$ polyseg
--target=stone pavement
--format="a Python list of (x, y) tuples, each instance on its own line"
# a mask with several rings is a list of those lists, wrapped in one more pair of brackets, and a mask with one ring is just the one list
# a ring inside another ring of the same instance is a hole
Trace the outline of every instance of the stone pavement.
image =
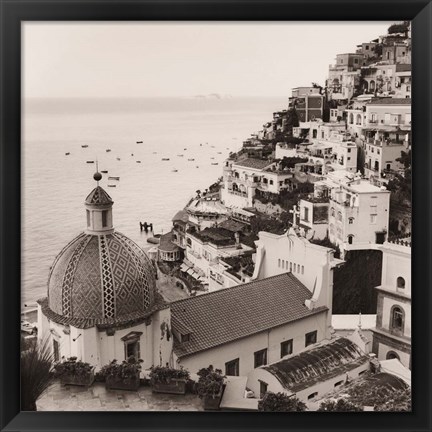
[(38, 411), (203, 411), (203, 401), (193, 394), (177, 395), (152, 393), (150, 386), (141, 386), (138, 391), (106, 390), (104, 383), (94, 383), (90, 388), (79, 386), (61, 386), (59, 382), (55, 382), (50, 388), (37, 402), (37, 407)]

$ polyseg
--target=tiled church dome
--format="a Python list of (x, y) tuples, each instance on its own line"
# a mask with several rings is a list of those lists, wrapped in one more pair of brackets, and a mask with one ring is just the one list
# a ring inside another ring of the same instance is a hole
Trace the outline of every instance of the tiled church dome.
[(48, 306), (56, 314), (71, 318), (91, 319), (101, 323), (121, 321), (130, 317), (145, 313), (152, 305), (154, 300), (155, 284), (154, 267), (150, 260), (137, 244), (122, 234), (116, 232), (106, 235), (94, 235), (82, 233), (66, 246), (57, 257), (53, 264), (48, 283)]
[[(84, 328), (100, 324), (112, 325), (129, 322), (147, 316), (155, 305), (156, 285), (156, 273), (152, 262), (138, 245), (123, 234), (116, 232), (113, 227), (112, 208), (113, 202), (110, 196), (98, 185), (87, 197), (85, 201), (87, 229), (68, 244), (59, 254), (52, 265), (48, 281), (48, 298), (41, 301), (43, 312), (54, 321)], [(98, 182), (102, 176), (97, 172), (94, 177)]]

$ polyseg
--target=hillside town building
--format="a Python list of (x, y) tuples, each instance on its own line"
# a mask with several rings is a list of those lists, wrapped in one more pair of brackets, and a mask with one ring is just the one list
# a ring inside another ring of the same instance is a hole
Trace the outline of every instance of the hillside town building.
[(406, 367), (411, 369), (411, 294), (412, 290), (411, 283), (411, 236), (406, 236), (399, 238), (391, 239), (379, 246), (383, 253), (382, 284), (376, 288), (378, 293), (377, 316), (377, 322), (373, 339), (373, 352), (377, 354), (379, 360), (385, 360), (397, 359)]

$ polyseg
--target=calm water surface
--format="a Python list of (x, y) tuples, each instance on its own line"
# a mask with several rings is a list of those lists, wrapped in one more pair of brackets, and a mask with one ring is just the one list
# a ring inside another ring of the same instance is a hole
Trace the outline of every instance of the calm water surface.
[[(143, 247), (147, 246), (146, 235), (139, 230), (139, 221), (153, 222), (155, 233), (168, 232), (173, 215), (185, 205), (197, 189), (205, 189), (222, 175), (222, 163), (230, 151), (239, 150), (243, 141), (270, 119), (273, 111), (285, 108), (286, 99), (227, 99), (221, 100), (167, 99), (94, 100), (73, 99), (53, 100), (28, 100), (24, 105), (23, 115), (22, 206), (22, 303), (32, 302), (45, 295), (49, 269), (55, 257), (65, 244), (85, 228), (85, 212), (83, 204), (87, 195), (96, 185), (93, 176), (97, 166), (86, 162), (98, 159), (99, 170), (108, 170), (100, 183), (114, 200), (113, 214), (115, 227)], [(120, 176), (120, 181), (108, 181), (108, 176)], [(107, 184), (116, 184), (115, 189)]]

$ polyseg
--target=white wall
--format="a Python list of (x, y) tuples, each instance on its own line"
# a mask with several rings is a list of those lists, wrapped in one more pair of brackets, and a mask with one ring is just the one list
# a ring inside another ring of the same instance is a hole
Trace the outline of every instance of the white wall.
[(321, 312), (317, 314), (303, 319), (274, 328), (267, 332), (263, 332), (229, 343), (188, 356), (181, 358), (178, 364), (185, 367), (192, 373), (196, 373), (200, 368), (207, 367), (211, 364), (216, 368), (222, 369), (225, 374), (225, 363), (239, 358), (239, 374), (243, 376), (247, 374), (254, 369), (254, 352), (267, 348), (267, 359), (268, 363), (272, 363), (280, 359), (280, 343), (293, 338), (293, 353), (297, 353), (303, 350), (305, 346), (305, 334), (317, 330), (317, 340), (319, 341), (325, 338), (326, 328), (326, 312)]

